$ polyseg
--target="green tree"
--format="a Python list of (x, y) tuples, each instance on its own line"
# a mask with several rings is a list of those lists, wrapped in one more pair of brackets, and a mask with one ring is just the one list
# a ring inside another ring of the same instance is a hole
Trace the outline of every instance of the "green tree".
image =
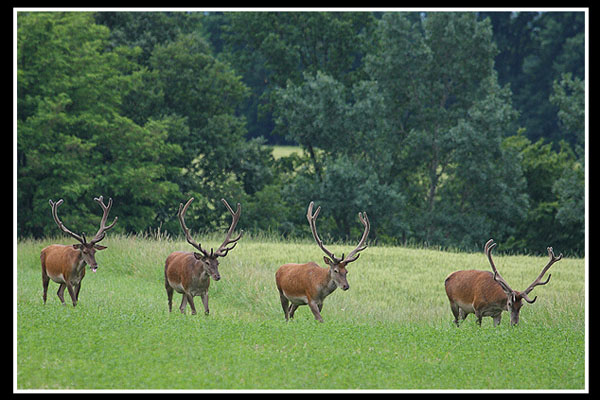
[[(270, 139), (274, 124), (272, 117), (275, 105), (277, 88), (287, 87), (289, 81), (297, 86), (303, 81), (305, 73), (313, 77), (319, 72), (327, 75), (349, 87), (363, 78), (362, 61), (370, 45), (369, 36), (375, 26), (375, 19), (372, 13), (339, 12), (245, 12), (243, 13), (225, 13), (217, 18), (223, 19), (222, 33), (219, 37), (223, 42), (223, 51), (221, 57), (230, 61), (235, 70), (239, 72), (252, 92), (243, 109), (249, 125), (248, 130), (251, 137), (262, 136)], [(208, 19), (217, 17), (209, 14)]]
[(49, 212), (48, 199), (64, 198), (66, 205), (61, 213), (73, 228), (89, 232), (97, 228), (98, 209), (92, 199), (100, 194), (114, 199), (113, 213), (124, 216), (115, 231), (135, 231), (144, 229), (152, 223), (156, 204), (171, 196), (177, 187), (165, 179), (170, 170), (169, 163), (180, 154), (181, 150), (177, 145), (164, 144), (165, 126), (156, 122), (141, 126), (120, 115), (121, 100), (134, 83), (138, 66), (134, 61), (138, 50), (122, 48), (106, 51), (109, 32), (106, 27), (95, 24), (90, 13), (32, 13), (18, 13), (17, 51), (18, 97), (17, 144), (18, 234), (39, 236), (55, 232)]
[(574, 144), (577, 152), (582, 159), (583, 153), (583, 148), (585, 144), (585, 86), (583, 80), (573, 76), (570, 72), (561, 75), (561, 79), (554, 82), (553, 88), (553, 92), (550, 97), (550, 102), (559, 108), (557, 115), (561, 123), (560, 127), (565, 131), (565, 135), (569, 142)]
[(556, 243), (556, 247), (561, 246), (567, 251), (577, 255), (584, 255), (585, 251), (585, 171), (583, 165), (579, 162), (572, 163), (570, 168), (566, 168), (561, 176), (555, 183), (552, 188), (557, 197), (558, 205), (555, 219), (559, 224), (553, 228), (558, 230), (560, 234), (560, 242)]
[(142, 66), (148, 66), (148, 61), (156, 45), (163, 45), (176, 40), (179, 35), (202, 30), (202, 21), (204, 17), (203, 12), (153, 12), (137, 11), (133, 12), (121, 11), (115, 12), (103, 11), (94, 13), (94, 18), (97, 24), (107, 26), (110, 30), (109, 44), (113, 48), (124, 46), (132, 48), (139, 47), (141, 51), (138, 61)]
[(517, 115), (510, 102), (510, 90), (497, 86), (494, 73), (488, 79), (481, 82), (486, 92), (485, 96), (470, 107), (465, 118), (460, 120), (450, 131), (448, 139), (453, 143), (449, 162), (444, 169), (445, 173), (440, 179), (438, 211), (431, 214), (436, 222), (432, 225), (441, 227), (436, 234), (439, 238), (434, 241), (439, 243), (450, 242), (463, 248), (479, 248), (485, 237), (507, 238), (515, 232), (514, 224), (524, 218), (529, 202), (525, 189), (526, 182), (519, 164), (517, 152), (504, 146), (502, 140), (506, 133), (506, 126), (516, 119)]
[[(182, 154), (172, 160), (167, 175), (170, 182), (177, 184), (181, 194), (175, 197), (183, 201), (185, 197), (196, 196), (196, 204), (205, 211), (190, 218), (190, 226), (206, 230), (215, 229), (228, 214), (219, 201), (223, 196), (232, 201), (240, 201), (260, 190), (274, 178), (271, 168), (272, 158), (260, 139), (246, 140), (247, 131), (246, 122), (236, 111), (248, 95), (248, 88), (228, 63), (214, 56), (212, 48), (205, 38), (209, 33), (204, 23), (207, 19), (205, 13), (163, 12), (119, 13), (95, 13), (96, 20), (111, 28), (110, 45), (143, 49), (137, 60), (141, 65), (134, 87), (123, 99), (121, 108), (124, 115), (143, 126), (150, 121), (163, 124), (167, 131), (166, 143), (180, 146)], [(178, 200), (170, 206), (156, 209), (164, 231), (179, 232), (179, 225), (175, 217)]]
[(318, 72), (315, 77), (306, 73), (304, 82), (300, 85), (295, 85), (288, 80), (287, 87), (277, 90), (275, 97), (275, 119), (276, 125), (286, 138), (304, 147), (310, 156), (317, 178), (321, 180), (323, 160), (317, 159), (316, 148), (320, 148), (325, 155), (330, 155), (340, 150), (339, 143), (344, 141), (349, 136), (346, 122), (348, 111), (344, 85), (324, 73)]
[(585, 160), (584, 156), (585, 136), (585, 91), (584, 82), (578, 78), (573, 78), (570, 73), (562, 74), (562, 79), (555, 81), (550, 101), (559, 108), (558, 117), (567, 136), (574, 137), (576, 161), (565, 166), (561, 176), (555, 183), (552, 188), (557, 197), (558, 207), (556, 214), (556, 220), (560, 225), (564, 246), (581, 255), (584, 250), (585, 226), (585, 170), (584, 166)]
[[(360, 207), (357, 201), (372, 206), (372, 215), (381, 222), (392, 219), (393, 223), (379, 225), (374, 234), (387, 235), (415, 241), (474, 248), (493, 232), (499, 240), (511, 233), (511, 225), (523, 215), (528, 200), (519, 192), (525, 185), (514, 154), (502, 147), (502, 140), (517, 115), (510, 102), (510, 89), (499, 87), (493, 67), (493, 58), (496, 52), (489, 21), (478, 21), (473, 13), (433, 13), (416, 20), (413, 14), (391, 13), (383, 15), (378, 28), (376, 49), (366, 57), (365, 69), (370, 77), (348, 88), (327, 74), (305, 75), (302, 84), (291, 84), (277, 92), (276, 123), (306, 149), (315, 165), (316, 181), (300, 176), (295, 188), (310, 188), (313, 197), (321, 192), (323, 201), (336, 210), (335, 229), (344, 237), (349, 235), (351, 208)], [(320, 160), (314, 160), (315, 148), (319, 149)], [(386, 198), (391, 207), (383, 208)]]
[(184, 153), (175, 162), (184, 169), (178, 181), (181, 191), (187, 195), (195, 195), (208, 211), (196, 217), (196, 223), (208, 230), (220, 222), (218, 216), (226, 217), (227, 213), (220, 204), (220, 197), (241, 198), (246, 192), (251, 193), (260, 190), (273, 177), (269, 170), (270, 155), (267, 150), (261, 148), (259, 140), (249, 141), (245, 140), (246, 126), (244, 118), (236, 115), (236, 108), (248, 93), (248, 89), (230, 66), (214, 57), (208, 43), (198, 34), (185, 34), (172, 41), (155, 47), (149, 61), (153, 81), (161, 94), (159, 99), (163, 113), (184, 118), (187, 129), (186, 134), (171, 135), (168, 141), (180, 146)]
[(559, 151), (553, 150), (552, 144), (541, 139), (534, 143), (521, 134), (506, 138), (505, 145), (519, 153), (519, 162), (527, 183), (525, 190), (529, 199), (530, 204), (526, 215), (520, 223), (516, 225), (514, 236), (505, 246), (514, 250), (526, 250), (530, 252), (544, 254), (547, 246), (564, 249), (564, 252), (578, 253), (583, 250), (584, 219), (583, 188), (583, 168), (577, 161), (574, 153), (566, 142), (561, 142)]
[(585, 12), (547, 12), (480, 12), (480, 18), (490, 18), (494, 28), (494, 38), (499, 48), (499, 53), (496, 59), (496, 67), (499, 73), (499, 80), (502, 85), (509, 84), (513, 92), (514, 107), (520, 112), (519, 125), (525, 129), (525, 135), (534, 142), (543, 137), (555, 143), (563, 139), (574, 145), (574, 137), (564, 135), (560, 128), (556, 105), (547, 100), (553, 91), (553, 83), (565, 73), (571, 73), (575, 78), (583, 79), (585, 66)]
[[(509, 227), (523, 212), (527, 201), (517, 194), (521, 185), (519, 172), (511, 167), (512, 157), (501, 148), (501, 138), (509, 132), (516, 115), (510, 103), (510, 89), (499, 87), (493, 67), (496, 51), (489, 20), (478, 21), (474, 13), (429, 13), (417, 20), (403, 13), (385, 13), (380, 22), (377, 39), (377, 50), (368, 56), (366, 69), (378, 89), (370, 93), (380, 93), (384, 100), (375, 100), (388, 122), (385, 126), (391, 136), (384, 145), (389, 149), (390, 179), (400, 182), (406, 196), (410, 219), (410, 235), (420, 242), (474, 247), (482, 242), (480, 236), (495, 232), (498, 241), (510, 231)], [(513, 211), (502, 215), (502, 210)]]

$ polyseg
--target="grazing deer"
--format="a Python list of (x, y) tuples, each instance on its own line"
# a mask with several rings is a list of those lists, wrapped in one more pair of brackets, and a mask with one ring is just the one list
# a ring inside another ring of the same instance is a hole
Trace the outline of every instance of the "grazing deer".
[(550, 281), (551, 273), (544, 282), (540, 281), (548, 269), (556, 262), (562, 258), (562, 252), (558, 257), (554, 256), (552, 247), (547, 248), (550, 259), (534, 282), (521, 292), (513, 290), (498, 272), (493, 261), (491, 251), (496, 245), (491, 238), (485, 245), (484, 251), (487, 256), (493, 271), (466, 270), (453, 272), (445, 279), (445, 289), (450, 302), (452, 312), (455, 318), (454, 323), (459, 327), (459, 318), (464, 320), (469, 313), (474, 313), (477, 318), (477, 322), (480, 326), (482, 317), (489, 316), (493, 318), (495, 327), (500, 324), (502, 311), (510, 311), (511, 325), (516, 325), (519, 321), (519, 315), (523, 299), (531, 304), (536, 301), (537, 295), (532, 301), (527, 295), (537, 286), (545, 285)]
[(43, 300), (45, 305), (47, 297), (47, 291), (50, 279), (60, 284), (57, 294), (62, 303), (65, 304), (64, 297), (64, 290), (66, 286), (74, 306), (76, 306), (81, 286), (81, 282), (85, 275), (85, 264), (89, 265), (92, 272), (96, 272), (98, 265), (95, 259), (95, 251), (107, 249), (106, 247), (96, 244), (104, 238), (105, 232), (113, 227), (119, 218), (117, 216), (109, 226), (105, 226), (112, 204), (113, 199), (109, 198), (108, 206), (104, 204), (102, 196), (93, 199), (99, 203), (103, 210), (103, 214), (99, 229), (91, 241), (87, 242), (84, 234), (78, 235), (66, 228), (57, 215), (57, 209), (63, 202), (62, 198), (55, 203), (49, 200), (54, 220), (60, 229), (80, 242), (80, 244), (68, 245), (53, 244), (44, 248), (41, 252), (41, 257), (43, 289)]
[(180, 224), (185, 234), (188, 243), (200, 252), (187, 252), (177, 251), (170, 254), (167, 258), (165, 264), (165, 286), (168, 297), (169, 313), (172, 309), (173, 290), (182, 294), (182, 301), (180, 307), (181, 313), (185, 313), (186, 304), (189, 302), (193, 315), (197, 314), (193, 300), (193, 296), (201, 296), (206, 315), (209, 315), (208, 298), (208, 291), (211, 277), (216, 281), (220, 280), (220, 275), (218, 269), (219, 262), (217, 258), (226, 256), (228, 252), (236, 246), (243, 233), (242, 231), (235, 239), (230, 239), (241, 215), (241, 204), (237, 203), (237, 209), (235, 214), (225, 199), (221, 200), (233, 217), (231, 224), (224, 241), (215, 252), (211, 247), (210, 253), (203, 249), (200, 244), (194, 241), (184, 221), (186, 211), (194, 199), (192, 196), (185, 205), (180, 203), (178, 214)]
[(311, 202), (308, 208), (307, 217), (314, 239), (326, 255), (322, 258), (329, 268), (323, 268), (313, 262), (302, 264), (289, 263), (281, 266), (276, 273), (276, 282), (286, 321), (292, 318), (297, 308), (301, 305), (308, 305), (317, 321), (323, 322), (320, 312), (322, 308), (324, 299), (338, 287), (345, 291), (349, 289), (346, 265), (358, 259), (361, 251), (368, 247), (365, 243), (370, 229), (370, 224), (366, 212), (358, 214), (359, 220), (364, 226), (364, 232), (358, 245), (345, 257), (338, 258), (330, 251), (326, 249), (317, 233), (315, 222), (321, 208), (319, 206), (313, 215), (312, 210), (315, 202)]

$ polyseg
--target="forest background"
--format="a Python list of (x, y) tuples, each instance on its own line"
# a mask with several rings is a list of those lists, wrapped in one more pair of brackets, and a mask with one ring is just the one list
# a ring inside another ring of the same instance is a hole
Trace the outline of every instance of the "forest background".
[[(60, 217), (75, 231), (95, 232), (100, 212), (92, 198), (101, 195), (114, 198), (112, 215), (120, 218), (113, 232), (179, 235), (180, 228), (176, 216), (179, 203), (195, 196), (194, 211), (185, 218), (192, 231), (209, 232), (228, 228), (228, 214), (219, 199), (244, 206), (238, 228), (254, 234), (272, 234), (284, 237), (311, 237), (305, 215), (310, 200), (323, 207), (319, 230), (329, 240), (342, 241), (360, 236), (357, 211), (367, 211), (371, 222), (370, 243), (478, 250), (492, 236), (504, 251), (543, 255), (548, 245), (567, 255), (583, 255), (585, 231), (585, 12), (36, 12), (17, 12), (17, 236), (39, 238), (57, 233), (47, 200), (64, 199)], [(302, 151), (274, 158), (272, 145), (297, 145)]]

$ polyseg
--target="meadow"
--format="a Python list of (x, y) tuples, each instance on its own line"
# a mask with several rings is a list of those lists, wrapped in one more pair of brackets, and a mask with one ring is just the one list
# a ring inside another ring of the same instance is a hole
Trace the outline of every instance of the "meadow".
[[(221, 281), (211, 283), (209, 292), (210, 316), (178, 312), (181, 295), (174, 295), (174, 311), (169, 314), (164, 286), (164, 260), (171, 251), (192, 249), (182, 238), (107, 235), (102, 244), (109, 248), (97, 253), (98, 272), (86, 274), (77, 306), (59, 304), (56, 283), (50, 282), (47, 305), (42, 304), (40, 249), (52, 243), (71, 243), (66, 237), (18, 241), (16, 256), (16, 370), (14, 388), (21, 391), (54, 389), (173, 390), (425, 390), (586, 390), (585, 260), (566, 257), (552, 267), (550, 284), (534, 289), (535, 303), (522, 306), (520, 324), (511, 328), (507, 312), (496, 329), (488, 316), (479, 328), (471, 314), (459, 328), (455, 327), (444, 289), (444, 277), (458, 269), (490, 269), (483, 253), (464, 253), (405, 247), (370, 246), (348, 269), (349, 291), (336, 290), (325, 300), (322, 313), (325, 323), (316, 322), (308, 307), (300, 307), (293, 320), (286, 324), (273, 277), (279, 265), (290, 262), (322, 261), (323, 254), (314, 242), (245, 236), (220, 264)], [(531, 283), (546, 263), (547, 257), (497, 254), (493, 257), (498, 268), (513, 288), (522, 289)], [(206, 236), (201, 244), (218, 247), (222, 236)], [(331, 251), (347, 252), (354, 244), (327, 244)], [(201, 310), (201, 301), (197, 296), (195, 305)]]

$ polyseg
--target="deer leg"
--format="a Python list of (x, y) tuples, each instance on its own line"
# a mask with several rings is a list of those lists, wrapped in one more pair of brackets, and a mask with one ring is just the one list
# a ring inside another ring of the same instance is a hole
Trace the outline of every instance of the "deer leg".
[(289, 319), (289, 309), (290, 311), (289, 305), (289, 301), (282, 292), (280, 289), (280, 299), (282, 307), (286, 321), (290, 320)]
[(451, 302), (450, 304), (452, 313), (454, 315), (454, 319), (455, 318), (453, 322), (455, 323), (458, 328), (459, 324), (459, 320), (460, 311), (459, 307), (455, 302)]
[(47, 296), (47, 292), (50, 279), (46, 272), (45, 268), (43, 269), (42, 270), (43, 292), (43, 300), (44, 304), (46, 304)]
[(77, 302), (78, 300), (79, 294), (81, 286), (81, 281), (80, 283), (75, 286), (74, 285), (75, 293), (75, 298)]
[(208, 292), (201, 294), (202, 302), (204, 307), (205, 313), (205, 315), (209, 315), (208, 297)]
[(464, 321), (467, 317), (470, 314), (463, 309), (459, 307), (459, 319), (462, 321)]
[(168, 297), (168, 304), (169, 312), (173, 311), (172, 310), (172, 305), (173, 293), (174, 291), (172, 287), (167, 283), (166, 282), (165, 286)]
[(66, 287), (67, 286), (63, 283), (62, 282), (59, 286), (57, 293), (57, 295), (63, 305), (65, 304), (64, 297), (64, 290)]
[(187, 296), (184, 292), (182, 295), (182, 301), (180, 307), (179, 307), (182, 314), (185, 314), (185, 309), (187, 304), (188, 298), (187, 300)]
[(298, 304), (291, 304), (288, 311), (289, 311), (289, 318), (293, 318), (295, 312), (299, 306)]
[(475, 312), (474, 312), (477, 319), (477, 323), (480, 327), (481, 325), (483, 315), (479, 312), (476, 309)]
[(77, 305), (77, 300), (75, 292), (73, 285), (69, 282), (67, 282), (66, 285), (74, 307)]
[(191, 294), (187, 294), (188, 298), (187, 300), (190, 305), (192, 311), (192, 315), (195, 315), (196, 313), (195, 304), (194, 306), (193, 297)]
[(499, 313), (497, 315), (493, 317), (494, 325), (494, 327), (498, 326), (500, 324), (502, 315), (503, 314)]
[(315, 302), (311, 300), (311, 301), (308, 302), (308, 304), (315, 317), (316, 320), (320, 322), (323, 322), (323, 320), (320, 314), (319, 307)]

